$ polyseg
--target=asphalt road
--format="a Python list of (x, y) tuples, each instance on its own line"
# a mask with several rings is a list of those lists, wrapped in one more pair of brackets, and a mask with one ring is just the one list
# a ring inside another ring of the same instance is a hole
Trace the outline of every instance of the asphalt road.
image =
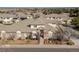
[(0, 48), (0, 52), (79, 52), (79, 49), (78, 49), (72, 48), (74, 49), (70, 48)]

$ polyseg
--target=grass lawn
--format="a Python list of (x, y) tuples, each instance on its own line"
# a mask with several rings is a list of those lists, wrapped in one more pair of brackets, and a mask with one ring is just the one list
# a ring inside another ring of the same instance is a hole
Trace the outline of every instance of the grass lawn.
[(0, 44), (2, 45), (7, 44), (16, 45), (17, 44), (21, 45), (28, 44), (38, 44), (38, 40), (32, 40), (26, 39), (28, 40), (0, 40)]

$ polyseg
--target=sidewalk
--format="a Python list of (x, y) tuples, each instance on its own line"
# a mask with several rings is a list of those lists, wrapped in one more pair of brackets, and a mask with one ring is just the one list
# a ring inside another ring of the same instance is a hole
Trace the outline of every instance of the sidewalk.
[(0, 48), (79, 48), (79, 45), (1, 45)]

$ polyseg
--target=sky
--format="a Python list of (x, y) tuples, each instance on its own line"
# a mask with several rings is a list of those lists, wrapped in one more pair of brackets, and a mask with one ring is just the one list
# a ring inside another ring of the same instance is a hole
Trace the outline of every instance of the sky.
[(0, 0), (0, 7), (78, 7), (79, 5), (79, 1), (77, 0)]

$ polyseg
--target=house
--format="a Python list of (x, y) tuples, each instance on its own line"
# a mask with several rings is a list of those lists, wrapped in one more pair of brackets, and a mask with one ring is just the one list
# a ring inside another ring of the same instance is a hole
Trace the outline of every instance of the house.
[(33, 19), (33, 16), (31, 15), (26, 15), (27, 19)]
[(6, 18), (2, 20), (2, 24), (12, 24), (13, 23), (13, 19), (11, 18), (6, 19), (8, 18)]
[(30, 22), (28, 24), (30, 25), (26, 25), (32, 29), (38, 29), (42, 27), (42, 28), (46, 27), (44, 25), (44, 23), (42, 19), (35, 19), (37, 20), (32, 19), (28, 21)]
[[(11, 36), (9, 37), (14, 37), (14, 39), (25, 39), (29, 37), (32, 39), (38, 39), (36, 38), (41, 39), (56, 39), (56, 32), (60, 31), (59, 25), (61, 25), (61, 21), (66, 20), (68, 20), (68, 16), (65, 16), (65, 14), (58, 14), (44, 15), (46, 16), (42, 15), (44, 16), (39, 18), (34, 19), (32, 15), (27, 15), (21, 14), (23, 15), (19, 14), (17, 16), (13, 16), (13, 18), (11, 14), (11, 16), (9, 15), (8, 14), (6, 18), (6, 14), (4, 18), (1, 18), (4, 20), (1, 20), (3, 24), (0, 24), (0, 31), (4, 31), (3, 30), (7, 32), (1, 32), (1, 36), (3, 40), (6, 36), (6, 34), (4, 37), (4, 33), (7, 33), (11, 35), (8, 35), (8, 37)], [(11, 24), (13, 25), (2, 25), (4, 24)], [(27, 18), (27, 20), (23, 20), (23, 18)], [(15, 22), (16, 23), (12, 24), (13, 22), (14, 20)], [(24, 21), (19, 20), (21, 19)], [(10, 34), (11, 32), (12, 34)]]
[(64, 13), (60, 14), (52, 14), (43, 16), (47, 19), (52, 20), (62, 21), (65, 20), (69, 20), (70, 16), (69, 18), (69, 13)]

